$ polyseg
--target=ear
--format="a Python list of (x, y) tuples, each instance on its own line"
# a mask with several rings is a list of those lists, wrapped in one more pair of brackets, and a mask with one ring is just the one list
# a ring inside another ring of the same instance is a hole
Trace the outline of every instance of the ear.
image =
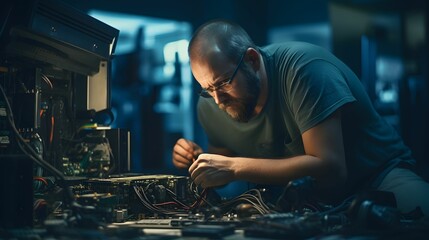
[(258, 51), (256, 49), (252, 48), (248, 48), (246, 51), (246, 56), (245, 58), (246, 62), (250, 64), (255, 72), (259, 70), (260, 69), (261, 61), (260, 55)]

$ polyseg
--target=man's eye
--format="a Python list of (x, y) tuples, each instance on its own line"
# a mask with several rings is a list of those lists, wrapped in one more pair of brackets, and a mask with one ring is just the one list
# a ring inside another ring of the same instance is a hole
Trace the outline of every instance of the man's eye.
[(217, 88), (220, 88), (226, 85), (227, 84), (227, 80), (225, 81), (224, 81), (217, 86)]
[(216, 86), (214, 87), (216, 88), (220, 88), (228, 84), (229, 79), (226, 79), (222, 81)]
[(214, 91), (223, 87), (228, 84), (229, 79), (226, 79), (222, 81), (218, 84), (214, 86), (210, 86), (210, 87), (204, 89), (205, 91), (210, 92), (214, 92)]
[(207, 88), (203, 89), (208, 92), (212, 92), (216, 89), (212, 87)]

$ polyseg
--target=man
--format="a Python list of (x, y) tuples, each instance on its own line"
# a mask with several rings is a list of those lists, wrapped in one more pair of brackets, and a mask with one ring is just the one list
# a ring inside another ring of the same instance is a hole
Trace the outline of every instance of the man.
[(285, 185), (292, 180), (308, 176), (313, 177), (317, 193), (325, 199), (339, 200), (365, 189), (375, 189), (394, 192), (400, 210), (404, 212), (412, 211), (419, 205), (427, 216), (429, 212), (429, 185), (410, 170), (415, 165), (411, 153), (394, 129), (377, 114), (358, 78), (344, 63), (322, 48), (306, 43), (294, 42), (272, 45), (260, 48), (256, 46), (246, 32), (237, 24), (225, 21), (211, 21), (198, 28), (190, 42), (188, 51), (193, 75), (202, 88), (198, 105), (198, 117), (209, 139), (208, 153), (204, 153), (200, 146), (188, 139), (179, 139), (173, 149), (173, 164), (179, 168), (188, 168), (193, 181), (203, 187), (215, 187), (239, 180), (260, 184)]

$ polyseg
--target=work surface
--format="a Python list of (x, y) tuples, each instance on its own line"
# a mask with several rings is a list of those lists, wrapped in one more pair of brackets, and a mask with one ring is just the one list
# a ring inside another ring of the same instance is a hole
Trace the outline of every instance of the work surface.
[(330, 239), (429, 239), (429, 220), (423, 216), (420, 209), (405, 214), (398, 211), (387, 192), (370, 192), (361, 197), (353, 196), (338, 204), (332, 205), (323, 203), (309, 196), (305, 183), (287, 186), (280, 197), (273, 198), (272, 192), (262, 187), (252, 188), (229, 198), (222, 197), (213, 189), (201, 189), (184, 176), (154, 175), (145, 175), (98, 179), (85, 179), (71, 184), (74, 197), (64, 198), (61, 189), (54, 185), (44, 191), (38, 191), (33, 208), (33, 222), (32, 228), (17, 228), (9, 223), (26, 224), (24, 216), (18, 216), (12, 212), (6, 217), (0, 232), (0, 239), (138, 239)]
[(214, 222), (210, 221), (200, 222), (193, 222), (181, 219), (145, 219), (137, 221), (129, 221), (121, 223), (112, 223), (92, 228), (89, 221), (86, 226), (69, 226), (61, 224), (61, 221), (46, 227), (40, 228), (0, 230), (0, 239), (48, 239), (52, 240), (61, 239), (156, 239), (259, 239), (324, 239), (328, 240), (345, 239), (429, 239), (429, 226), (428, 221), (423, 221), (411, 223), (402, 223), (395, 227), (383, 226), (336, 226), (329, 229), (309, 219), (298, 218), (283, 214), (264, 217), (262, 221), (252, 218), (243, 221), (225, 222)]

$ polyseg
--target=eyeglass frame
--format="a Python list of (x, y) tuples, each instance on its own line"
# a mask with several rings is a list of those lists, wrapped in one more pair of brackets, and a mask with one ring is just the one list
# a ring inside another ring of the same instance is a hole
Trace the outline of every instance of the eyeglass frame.
[(216, 91), (219, 91), (225, 93), (230, 91), (233, 89), (226, 91), (222, 90), (225, 86), (230, 85), (235, 77), (245, 56), (247, 52), (247, 48), (246, 50), (242, 55), (233, 73), (230, 78), (226, 81), (221, 82), (218, 86), (211, 86), (208, 88), (213, 88), (213, 90), (205, 89), (207, 88), (202, 88), (199, 94), (201, 97), (208, 98), (212, 98), (213, 96), (211, 94)]

